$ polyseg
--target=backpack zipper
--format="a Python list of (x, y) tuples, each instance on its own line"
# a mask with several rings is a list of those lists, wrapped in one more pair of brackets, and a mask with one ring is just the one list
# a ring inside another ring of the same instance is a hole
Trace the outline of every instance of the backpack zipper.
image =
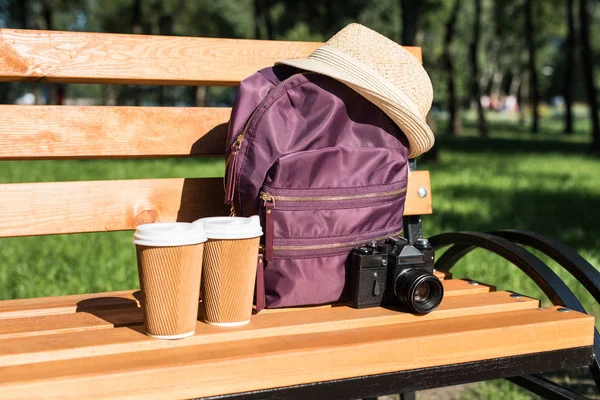
[(230, 148), (231, 152), (226, 161), (226, 168), (225, 191), (226, 197), (224, 203), (230, 205), (230, 216), (235, 216), (235, 208), (233, 200), (236, 184), (234, 177), (237, 166), (237, 158), (238, 154), (250, 125), (257, 113), (257, 111), (274, 92), (277, 88), (281, 87), (290, 80), (298, 75), (305, 75), (316, 74), (315, 72), (307, 71), (293, 74), (272, 88), (270, 92), (265, 96), (254, 110), (248, 119), (241, 133), (236, 138), (234, 142)]
[(334, 249), (348, 247), (354, 247), (369, 242), (376, 241), (380, 241), (386, 239), (390, 237), (400, 236), (402, 233), (402, 231), (387, 234), (387, 235), (374, 238), (367, 240), (353, 241), (319, 245), (298, 245), (276, 246), (273, 247), (274, 250), (283, 251), (296, 251), (317, 250)]
[(272, 202), (274, 208), (275, 200), (284, 201), (339, 201), (365, 199), (383, 197), (388, 197), (401, 194), (406, 192), (406, 187), (402, 188), (391, 191), (378, 193), (368, 193), (352, 195), (314, 196), (275, 196), (263, 191), (260, 195), (260, 199), (266, 202)]
[(265, 211), (264, 217), (265, 225), (265, 253), (264, 251), (265, 259), (269, 262), (273, 260), (273, 218), (272, 213), (275, 206), (275, 199), (269, 194), (265, 192), (261, 192), (260, 199), (263, 200), (263, 204)]
[[(260, 194), (260, 198), (263, 202), (263, 206), (265, 211), (264, 217), (265, 223), (265, 259), (270, 262), (273, 260), (273, 253), (275, 250), (282, 251), (301, 251), (334, 249), (355, 246), (366, 242), (364, 240), (356, 241), (317, 245), (281, 246), (273, 246), (273, 210), (276, 209), (276, 201), (338, 201), (387, 197), (398, 195), (406, 192), (406, 187), (395, 190), (378, 193), (369, 193), (353, 195), (323, 196), (275, 196), (263, 190)], [(401, 235), (402, 231), (369, 240), (382, 240), (390, 236), (397, 236)]]
[(237, 167), (237, 156), (245, 135), (256, 112), (256, 108), (249, 118), (241, 133), (236, 138), (231, 147), (231, 151), (226, 161), (225, 189), (226, 196), (225, 203), (230, 205), (230, 216), (235, 216), (235, 210), (233, 202), (233, 198), (235, 187), (235, 171)]

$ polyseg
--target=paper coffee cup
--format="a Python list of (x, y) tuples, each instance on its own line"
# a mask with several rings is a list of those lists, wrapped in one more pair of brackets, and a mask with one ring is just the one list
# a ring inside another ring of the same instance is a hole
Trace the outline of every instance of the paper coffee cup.
[(249, 322), (252, 310), (260, 237), (263, 233), (258, 215), (249, 218), (233, 217), (220, 217), (206, 218), (196, 221), (195, 224), (202, 224), (208, 240), (205, 245), (202, 284), (202, 306), (205, 321), (210, 324), (221, 326), (236, 326), (243, 325)]
[(146, 335), (162, 339), (180, 339), (194, 334), (198, 315), (199, 282), (201, 278), (204, 243), (207, 239), (201, 226), (188, 223), (155, 223), (138, 226), (134, 235), (134, 242), (136, 246), (138, 269)]

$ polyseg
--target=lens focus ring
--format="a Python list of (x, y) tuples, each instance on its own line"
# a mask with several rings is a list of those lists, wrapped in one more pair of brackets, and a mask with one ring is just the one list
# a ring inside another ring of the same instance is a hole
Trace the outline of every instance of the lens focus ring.
[(423, 269), (415, 268), (408, 270), (400, 275), (396, 280), (394, 290), (396, 296), (402, 305), (407, 307), (410, 311), (419, 314), (426, 314), (432, 311), (438, 307), (443, 297), (443, 286), (440, 280), (436, 276)]

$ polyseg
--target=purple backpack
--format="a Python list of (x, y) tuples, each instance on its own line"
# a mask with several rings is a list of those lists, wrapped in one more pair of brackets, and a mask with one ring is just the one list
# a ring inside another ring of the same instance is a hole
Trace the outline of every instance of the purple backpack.
[(330, 303), (344, 300), (346, 281), (346, 263), (352, 247), (374, 240), (379, 240), (401, 234), (408, 170), (408, 143), (403, 133), (384, 112), (344, 84), (329, 77), (284, 66), (278, 66), (260, 70), (241, 83), (230, 120), (227, 147), (226, 202), (237, 216), (260, 215), (265, 234), (263, 238), (264, 262), (259, 264), (256, 287), (256, 304), (258, 309)]

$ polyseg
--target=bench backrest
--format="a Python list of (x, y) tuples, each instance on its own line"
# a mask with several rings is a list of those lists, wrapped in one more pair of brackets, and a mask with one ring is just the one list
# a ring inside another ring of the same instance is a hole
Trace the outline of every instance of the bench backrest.
[[(257, 70), (272, 65), (276, 60), (306, 56), (321, 43), (177, 37), (0, 29), (0, 81), (72, 83), (233, 86)], [(185, 107), (38, 106), (0, 105), (0, 160), (67, 159), (86, 159), (223, 156), (227, 125), (230, 108)], [(138, 224), (161, 221), (191, 221), (204, 216), (228, 214), (223, 202), (223, 183), (221, 178), (187, 179), (164, 179), (0, 184), (0, 237), (125, 230), (134, 229)], [(410, 178), (405, 215), (419, 215), (432, 213), (428, 172), (416, 171)], [(420, 60), (420, 48), (407, 49)], [(428, 191), (423, 198), (417, 194), (422, 186)]]

